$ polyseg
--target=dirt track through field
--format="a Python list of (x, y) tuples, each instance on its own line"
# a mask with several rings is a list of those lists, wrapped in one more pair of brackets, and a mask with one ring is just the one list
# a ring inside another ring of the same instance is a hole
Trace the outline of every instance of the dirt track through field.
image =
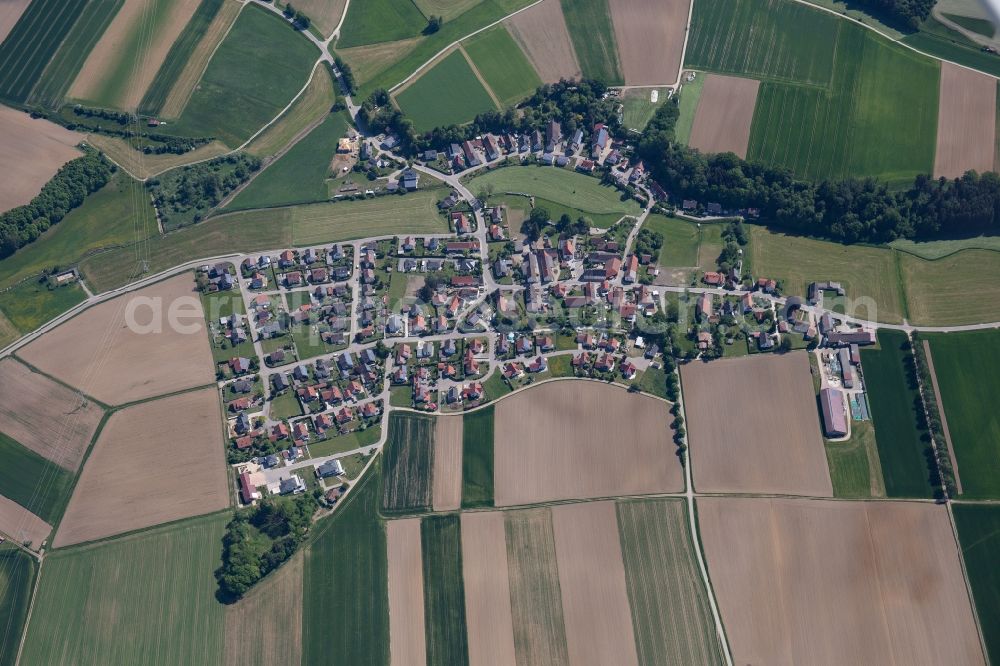
[(463, 444), (463, 418), (459, 416), (439, 416), (436, 421), (434, 437), (432, 505), (434, 511), (446, 511), (459, 509), (461, 504)]
[(785, 354), (763, 354), (747, 357), (688, 363), (682, 366), (681, 372), (695, 487), (698, 492), (748, 492), (832, 496), (832, 487), (819, 425), (819, 415), (806, 352), (793, 352)]
[(0, 212), (5, 212), (15, 207), (29, 203), (62, 165), (82, 154), (75, 146), (83, 139), (83, 135), (69, 130), (43, 119), (33, 119), (26, 113), (0, 105), (0, 170), (4, 175), (0, 182)]
[(932, 351), (928, 340), (922, 340), (923, 347), (932, 384), (932, 387), (939, 410), (939, 415), (947, 449), (954, 476), (957, 493), (961, 495), (963, 491), (957, 460), (954, 453), (954, 449), (940, 390), (934, 366)]
[(225, 666), (268, 666), (281, 663), (300, 664), (302, 645), (301, 636), (302, 628), (303, 558), (300, 553), (285, 564), (276, 572), (268, 576), (239, 602), (225, 606)]
[(852, 502), (821, 500), (748, 498), (705, 498), (698, 500), (699, 523), (709, 571), (736, 664), (802, 664), (983, 664), (984, 660), (954, 536), (944, 507), (927, 503), (903, 502)]
[[(119, 92), (113, 99), (100, 100), (125, 110), (135, 110), (174, 43), (199, 5), (201, 0), (130, 0), (125, 2), (86, 60), (79, 74), (70, 87), (69, 97), (91, 100), (100, 95), (106, 85), (116, 85)], [(120, 72), (119, 63), (122, 58), (133, 58), (138, 61), (127, 68), (128, 76), (127, 82), (109, 82), (106, 78)], [(171, 3), (165, 10), (159, 9), (162, 2)], [(161, 20), (157, 20), (160, 11), (164, 11)], [(128, 53), (135, 46), (135, 52)]]
[(673, 84), (679, 77), (689, 10), (689, 0), (608, 0), (625, 81), (627, 85), (656, 85)]
[(390, 631), (390, 666), (424, 666), (426, 658), (422, 550), (420, 518), (401, 519), (387, 522), (388, 584)]
[(469, 666), (504, 666), (515, 663), (515, 657), (504, 516), (503, 512), (470, 512), (461, 515), (462, 560), (469, 656)]
[(668, 408), (666, 403), (647, 396), (629, 393), (622, 388), (590, 381), (559, 381), (534, 387), (498, 402), (495, 414), (495, 502), (498, 507), (557, 500), (680, 491), (683, 487), (682, 472), (669, 439)]
[(601, 666), (608, 664), (627, 666), (638, 664), (632, 621), (620, 544), (616, 508), (612, 501), (559, 505), (552, 508), (553, 526), (570, 664)]
[(38, 549), (43, 539), (47, 537), (52, 529), (49, 524), (20, 505), (4, 496), (0, 496), (0, 532), (19, 542), (30, 541), (32, 549)]
[(19, 19), (29, 4), (31, 0), (0, 0), (0, 43), (2, 43)]
[(219, 510), (229, 506), (229, 485), (224, 460), (221, 412), (216, 389), (210, 388), (143, 403), (114, 413), (109, 419), (85, 464), (56, 536), (54, 545), (61, 546), (88, 541)]
[(569, 79), (582, 77), (581, 70), (568, 31), (559, 0), (544, 0), (538, 4), (508, 19), (507, 24), (513, 37), (528, 57), (543, 82), (554, 83), (563, 78)]
[(952, 178), (960, 176), (967, 170), (974, 169), (982, 173), (993, 169), (996, 131), (996, 105), (997, 81), (994, 77), (967, 69), (947, 62), (941, 62), (941, 71), (937, 140), (934, 175)]
[(76, 471), (79, 466), (104, 413), (102, 408), (90, 400), (11, 358), (0, 361), (0, 431), (17, 441), (27, 448), (70, 471)]
[[(24, 347), (18, 354), (29, 363), (107, 404), (117, 405), (212, 383), (215, 378), (202, 307), (190, 273), (185, 273), (90, 308)], [(179, 316), (174, 318), (178, 326), (171, 325), (171, 309)], [(162, 316), (157, 327), (157, 313)]]
[(694, 119), (688, 145), (705, 153), (734, 152), (744, 159), (746, 155), (759, 86), (758, 80), (713, 74), (709, 74), (704, 84)]

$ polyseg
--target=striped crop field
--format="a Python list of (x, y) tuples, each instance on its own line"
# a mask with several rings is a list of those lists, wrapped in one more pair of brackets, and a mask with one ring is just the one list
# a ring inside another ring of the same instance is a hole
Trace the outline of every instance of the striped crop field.
[(77, 20), (88, 0), (35, 0), (26, 10), (0, 47), (0, 97), (20, 103), (27, 99), (43, 71)]

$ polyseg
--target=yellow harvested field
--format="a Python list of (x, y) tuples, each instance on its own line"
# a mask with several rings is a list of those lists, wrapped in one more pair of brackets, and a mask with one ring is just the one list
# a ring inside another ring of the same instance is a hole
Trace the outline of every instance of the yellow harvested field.
[(350, 66), (355, 77), (359, 83), (364, 83), (392, 64), (399, 61), (422, 41), (425, 37), (415, 37), (407, 39), (341, 49), (337, 49), (337, 54)]
[(2, 43), (19, 19), (29, 4), (31, 0), (0, 0), (0, 43)]
[(695, 489), (700, 492), (744, 492), (788, 494), (831, 497), (832, 489), (819, 422), (807, 351), (782, 354), (762, 354), (747, 357), (688, 363), (680, 367)]
[(5, 212), (15, 207), (29, 203), (62, 165), (82, 154), (75, 146), (81, 142), (84, 136), (43, 119), (33, 119), (26, 113), (0, 105), (0, 171), (5, 175), (0, 181), (0, 212)]
[(663, 401), (644, 395), (628, 393), (624, 388), (591, 381), (559, 381), (546, 383), (520, 392), (498, 402), (495, 409), (494, 430), (494, 470), (495, 502), (497, 506), (508, 506), (557, 500), (671, 492), (683, 490), (683, 474), (670, 439), (668, 406)]
[(113, 161), (134, 177), (141, 180), (152, 177), (174, 168), (199, 161), (213, 158), (228, 152), (228, 148), (220, 141), (214, 140), (191, 151), (183, 154), (164, 153), (157, 155), (147, 155), (141, 151), (135, 149), (126, 141), (120, 138), (99, 134), (89, 134), (86, 138), (86, 142), (104, 153)]
[(38, 550), (43, 540), (47, 538), (52, 529), (50, 525), (20, 505), (4, 496), (0, 496), (0, 532), (19, 543), (30, 542), (31, 549)]
[(391, 520), (386, 524), (387, 536), (388, 585), (390, 632), (390, 666), (424, 666), (426, 662), (423, 577), (420, 518)]
[(114, 413), (107, 422), (84, 466), (56, 536), (55, 545), (61, 546), (93, 540), (223, 509), (229, 506), (230, 495), (224, 456), (221, 410), (216, 389), (209, 388), (142, 403)]
[(71, 471), (77, 471), (104, 413), (103, 409), (91, 400), (39, 373), (12, 358), (0, 360), (0, 431), (47, 459)]
[[(87, 58), (77, 77), (70, 86), (69, 97), (84, 100), (94, 100), (109, 85), (113, 85), (118, 92), (114, 99), (101, 100), (117, 108), (135, 110), (167, 56), (170, 49), (202, 0), (130, 0), (124, 3)], [(118, 61), (123, 57), (130, 57), (131, 65), (127, 68), (128, 80), (108, 82), (107, 77), (119, 75)], [(138, 51), (129, 53), (135, 43)], [(170, 3), (165, 7), (159, 6), (163, 2)]]
[(854, 502), (823, 500), (751, 498), (703, 498), (697, 504), (700, 528), (708, 568), (735, 663), (775, 666), (801, 664), (985, 664), (983, 653), (946, 507), (924, 502)]
[(715, 74), (708, 74), (698, 104), (689, 139), (689, 146), (705, 153), (733, 152), (741, 157), (746, 157), (752, 121), (760, 82), (756, 80)]
[(439, 416), (436, 422), (434, 438), (434, 448), (432, 478), (432, 505), (434, 511), (446, 511), (459, 509), (461, 505), (463, 444), (463, 418), (459, 416)]
[(690, 0), (608, 0), (624, 77), (627, 85), (660, 85), (673, 84), (679, 80), (690, 4)]
[(503, 512), (470, 512), (461, 515), (462, 560), (469, 658), (469, 666), (503, 666), (516, 663), (515, 657), (504, 516)]
[(225, 666), (268, 666), (281, 663), (299, 664), (301, 660), (302, 644), (301, 638), (302, 626), (303, 556), (295, 556), (277, 571), (269, 575), (238, 602), (225, 606)]
[(996, 109), (997, 81), (994, 77), (947, 62), (941, 62), (941, 69), (937, 141), (934, 175), (952, 178), (960, 176), (967, 170), (975, 170), (981, 173), (993, 170), (996, 129)]
[(161, 109), (161, 117), (169, 119), (179, 118), (206, 69), (213, 54), (232, 26), (244, 5), (240, 0), (225, 0), (223, 4), (210, 24), (175, 82)]
[[(104, 302), (85, 311), (24, 347), (18, 354), (29, 363), (107, 404), (117, 405), (212, 383), (215, 378), (202, 307), (190, 273), (185, 273)], [(170, 311), (175, 313), (178, 326), (170, 326)]]
[(562, 78), (568, 79), (581, 77), (582, 73), (570, 38), (559, 0), (543, 0), (541, 2), (507, 20), (507, 25), (513, 37), (528, 57), (542, 81), (548, 83), (558, 82)]
[(329, 37), (338, 25), (344, 12), (348, 0), (299, 0), (295, 5), (295, 9), (303, 12), (316, 26), (324, 36)]
[(620, 544), (616, 508), (612, 501), (560, 505), (552, 508), (552, 518), (570, 664), (601, 666), (612, 664), (623, 666), (637, 665), (638, 661)]
[(323, 120), (336, 100), (332, 78), (325, 66), (318, 65), (314, 69), (307, 87), (290, 109), (246, 146), (246, 152), (261, 158), (269, 157), (277, 154), (303, 135), (317, 123)]

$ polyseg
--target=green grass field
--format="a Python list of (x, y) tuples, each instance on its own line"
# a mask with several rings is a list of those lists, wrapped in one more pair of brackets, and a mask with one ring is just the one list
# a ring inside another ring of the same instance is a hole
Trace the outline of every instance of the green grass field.
[(906, 334), (900, 331), (883, 329), (878, 332), (879, 349), (862, 349), (862, 368), (870, 404), (886, 491), (890, 497), (933, 497), (934, 489), (930, 482), (927, 454), (929, 443), (923, 440), (923, 433), (917, 427), (923, 408), (916, 382), (912, 356)]
[(706, 78), (705, 74), (699, 73), (693, 81), (683, 83), (678, 101), (679, 113), (674, 129), (676, 141), (687, 146), (701, 94)]
[[(429, 36), (421, 38), (412, 48), (400, 50), (398, 54), (388, 58), (387, 63), (372, 67), (373, 72), (360, 82), (360, 89), (357, 98), (362, 99), (378, 88), (391, 88), (413, 73), (417, 68), (454, 42), (462, 39), (478, 29), (495, 22), (507, 15), (531, 3), (531, 0), (483, 0), (454, 19), (444, 23), (439, 31)], [(348, 34), (348, 27), (346, 21), (341, 33)], [(378, 3), (368, 6), (377, 13)], [(349, 44), (340, 42), (338, 48), (346, 48)], [(358, 11), (364, 6), (359, 4)]]
[(751, 225), (749, 229), (751, 238), (752, 269), (755, 276), (776, 279), (782, 283), (784, 294), (805, 296), (809, 282), (830, 280), (842, 282), (849, 299), (853, 299), (856, 306), (852, 314), (861, 318), (890, 323), (902, 323), (904, 309), (892, 251), (888, 249), (836, 243), (774, 233), (761, 226)]
[(420, 524), (424, 586), (426, 648), (427, 663), (460, 666), (469, 662), (466, 630), (465, 601), (462, 568), (461, 530), (459, 514), (429, 516), (423, 519)]
[(82, 12), (88, 0), (35, 0), (26, 9), (0, 46), (0, 98), (19, 103), (26, 101), (45, 68)]
[(51, 525), (57, 525), (73, 488), (74, 474), (37, 454), (4, 434), (0, 433), (0, 495), (16, 502), (44, 520)]
[[(515, 166), (496, 169), (473, 178), (466, 184), (474, 194), (490, 184), (496, 193), (512, 192), (527, 193), (588, 214), (640, 215), (641, 209), (633, 199), (622, 201), (620, 192), (613, 187), (602, 185), (598, 179), (571, 170), (537, 166)], [(545, 205), (536, 201), (536, 205)]]
[(0, 639), (0, 666), (14, 666), (17, 661), (17, 654), (29, 608), (37, 571), (36, 561), (28, 554), (12, 545), (6, 544), (0, 547), (0, 608), (0, 622), (4, 628)]
[(505, 532), (507, 544), (508, 570), (515, 649), (518, 663), (557, 664), (570, 664), (568, 653), (551, 515), (549, 507), (540, 508), (505, 512)]
[(188, 61), (214, 18), (223, 4), (224, 0), (202, 0), (179, 36), (172, 46), (167, 56), (143, 97), (139, 105), (139, 112), (152, 115), (158, 114)]
[(212, 572), (221, 564), (221, 540), (230, 514), (226, 512), (185, 521), (96, 544), (48, 552), (20, 662), (47, 666), (150, 662), (153, 654), (158, 663), (183, 664), (222, 663), (224, 639), (223, 606), (215, 598), (216, 583)]
[(639, 384), (641, 390), (652, 395), (665, 399), (667, 398), (666, 389), (666, 372), (661, 368), (648, 367), (642, 374)]
[(362, 665), (383, 665), (389, 662), (389, 631), (386, 540), (384, 525), (378, 515), (380, 470), (378, 461), (350, 493), (332, 517), (317, 524), (314, 539), (306, 552), (303, 592), (303, 664), (314, 665), (327, 664), (334, 655), (340, 663)]
[(330, 174), (330, 165), (337, 148), (338, 140), (343, 137), (347, 126), (347, 120), (343, 114), (337, 113), (328, 115), (324, 121), (275, 162), (267, 167), (227, 206), (225, 210), (238, 210), (323, 201), (327, 201), (329, 197), (327, 178)]
[(341, 36), (335, 45), (339, 48), (346, 48), (384, 42), (389, 42), (417, 36), (427, 26), (427, 21), (412, 0), (370, 0), (366, 2), (352, 3), (348, 8), (348, 12), (341, 30)]
[(644, 89), (625, 90), (622, 96), (622, 123), (626, 128), (639, 132), (643, 131), (657, 110), (667, 99), (667, 89), (658, 89), (658, 100), (654, 103), (650, 101), (650, 89)]
[[(142, 255), (148, 262), (150, 272), (158, 272), (196, 258), (241, 251), (248, 252), (296, 245), (303, 246), (377, 236), (390, 236), (401, 233), (448, 233), (447, 222), (435, 207), (442, 190), (425, 190), (414, 193), (360, 200), (238, 212), (214, 218), (152, 240), (143, 246)], [(94, 292), (108, 290), (131, 282), (139, 276), (135, 247), (124, 247), (88, 258), (81, 263), (81, 269)]]
[(612, 20), (607, 0), (560, 0), (568, 31), (584, 77), (598, 79), (609, 85), (624, 85), (624, 77), (621, 70)]
[(494, 500), (493, 470), (494, 466), (494, 408), (489, 406), (464, 416), (463, 425), (462, 492), (462, 507), (467, 508), (493, 506)]
[(9, 321), (23, 334), (33, 331), (50, 320), (86, 299), (86, 295), (81, 287), (76, 283), (56, 288), (50, 288), (33, 280), (29, 280), (0, 294), (0, 309)]
[(429, 17), (433, 15), (442, 17), (444, 21), (449, 21), (459, 16), (477, 4), (481, 0), (414, 0), (415, 4), (425, 17)]
[(904, 184), (918, 174), (931, 172), (934, 162), (940, 68), (937, 62), (900, 48), (858, 27), (850, 25), (841, 30), (837, 41), (835, 67), (828, 87), (764, 81), (760, 90), (749, 142), (748, 158), (787, 167), (799, 176), (812, 179), (876, 176), (891, 183)]
[(658, 214), (650, 214), (644, 222), (642, 227), (663, 235), (663, 244), (659, 252), (658, 264), (662, 267), (692, 267), (698, 265), (700, 234), (697, 225), (682, 219), (669, 217)]
[(88, 56), (107, 28), (123, 4), (125, 0), (90, 0), (45, 69), (29, 98), (29, 102), (56, 109), (63, 101), (67, 91), (79, 72)]
[(71, 211), (57, 224), (52, 226), (34, 242), (0, 261), (0, 287), (11, 285), (25, 278), (53, 268), (73, 265), (88, 253), (99, 248), (134, 242), (136, 237), (145, 238), (156, 233), (156, 223), (153, 209), (143, 186), (119, 169), (105, 187), (87, 197), (81, 206)]
[(966, 570), (990, 663), (1000, 663), (1000, 568), (996, 564), (1000, 558), (1000, 506), (986, 505), (953, 504), (952, 508)]
[(178, 122), (168, 128), (171, 132), (183, 135), (214, 136), (232, 148), (238, 147), (278, 114), (306, 83), (318, 54), (314, 46), (279, 17), (260, 7), (248, 6), (242, 11), (226, 37), (215, 53)]
[(409, 413), (394, 412), (390, 415), (388, 438), (386, 444), (382, 470), (383, 474), (382, 508), (385, 512), (398, 513), (424, 511), (430, 508), (432, 500), (432, 477), (434, 454), (434, 432), (436, 421), (433, 417)]
[(478, 79), (461, 52), (456, 50), (423, 73), (418, 79), (395, 96), (398, 106), (413, 121), (415, 130), (422, 132), (436, 127), (471, 122), (476, 115), (496, 108), (488, 93)]
[[(904, 252), (899, 253), (900, 271), (906, 285), (908, 317), (912, 324), (928, 326), (942, 326), (980, 323), (1000, 320), (1000, 281), (981, 278), (985, 275), (996, 275), (1000, 268), (1000, 251), (969, 249), (930, 262)], [(975, 284), (974, 294), (970, 293), (969, 284)]]
[(488, 85), (504, 106), (509, 106), (530, 95), (541, 84), (541, 80), (524, 53), (513, 39), (504, 25), (498, 25), (473, 37), (462, 45)]
[(931, 260), (940, 259), (967, 249), (982, 249), (1000, 252), (1000, 236), (980, 236), (971, 238), (915, 242), (907, 239), (898, 239), (888, 244), (895, 249), (915, 256), (922, 259)]
[(993, 54), (983, 52), (980, 46), (960, 34), (949, 29), (938, 22), (932, 17), (928, 17), (918, 32), (907, 35), (902, 39), (902, 43), (939, 58), (950, 61), (1000, 77), (1000, 58)]
[(618, 502), (617, 509), (619, 531), (637, 650), (640, 664), (719, 664), (722, 658), (705, 590), (701, 585), (694, 553), (695, 546), (688, 530), (686, 509), (683, 500), (653, 500)]
[(972, 332), (941, 334), (922, 334), (922, 338), (929, 341), (937, 378), (941, 393), (941, 406), (948, 423), (963, 489), (963, 498), (981, 498), (1000, 499), (1000, 414), (997, 410), (995, 397), (1000, 391), (1000, 330), (985, 330)]
[(825, 441), (825, 451), (835, 498), (857, 498), (884, 497), (886, 493), (881, 471), (875, 432), (870, 422), (853, 421), (851, 425), (852, 432), (850, 440), (834, 442)]
[(992, 38), (995, 33), (995, 29), (991, 21), (987, 19), (979, 18), (947, 13), (943, 13), (943, 16), (959, 26), (988, 38)]

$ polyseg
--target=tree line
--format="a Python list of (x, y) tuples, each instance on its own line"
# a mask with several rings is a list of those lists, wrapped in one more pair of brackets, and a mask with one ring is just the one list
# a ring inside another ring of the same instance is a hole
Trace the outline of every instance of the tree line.
[(854, 0), (853, 4), (871, 12), (878, 18), (882, 18), (888, 23), (915, 31), (922, 21), (926, 20), (937, 0)]
[(81, 205), (87, 196), (106, 185), (117, 168), (99, 152), (85, 147), (85, 155), (63, 165), (49, 182), (44, 185), (40, 193), (27, 204), (14, 208), (0, 215), (0, 257), (6, 257), (25, 245), (34, 241), (51, 226), (59, 222), (72, 210)]
[(797, 180), (788, 169), (746, 161), (732, 153), (704, 154), (674, 141), (674, 127), (678, 113), (676, 101), (672, 100), (659, 108), (645, 131), (637, 150), (655, 180), (676, 198), (720, 203), (727, 210), (757, 208), (762, 222), (799, 234), (826, 238), (847, 243), (863, 242), (885, 243), (898, 239), (931, 239), (943, 236), (993, 234), (1000, 231), (1000, 178), (994, 171), (981, 174), (971, 171), (956, 179), (934, 178), (928, 175), (917, 176), (911, 186), (901, 191), (891, 191), (887, 185), (873, 178), (858, 178), (812, 182)]

